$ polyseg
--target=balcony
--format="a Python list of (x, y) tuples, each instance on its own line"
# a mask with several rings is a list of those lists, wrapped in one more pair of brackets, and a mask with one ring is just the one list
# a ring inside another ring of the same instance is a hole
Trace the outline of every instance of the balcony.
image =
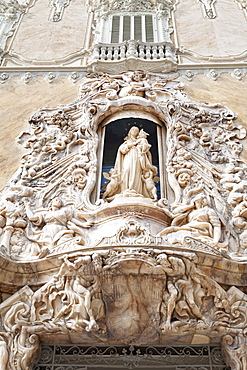
[(167, 42), (159, 43), (146, 43), (132, 40), (117, 44), (106, 44), (100, 43), (93, 46), (91, 50), (91, 55), (88, 61), (88, 70), (94, 72), (98, 72), (100, 71), (110, 73), (119, 73), (128, 70), (145, 70), (151, 72), (168, 72), (175, 71), (177, 67), (176, 49), (173, 44)]

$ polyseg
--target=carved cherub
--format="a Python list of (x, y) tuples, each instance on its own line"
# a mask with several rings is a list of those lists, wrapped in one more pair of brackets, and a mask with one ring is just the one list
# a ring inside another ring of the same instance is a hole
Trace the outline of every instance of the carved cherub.
[(116, 194), (119, 184), (119, 176), (118, 172), (115, 168), (111, 168), (109, 172), (109, 174), (104, 172), (103, 171), (103, 175), (106, 179), (110, 180), (109, 181), (106, 186), (106, 189), (103, 195), (103, 199), (107, 198), (105, 197), (110, 197)]
[(137, 141), (137, 148), (140, 153), (146, 153), (151, 147), (147, 140), (147, 136), (150, 134), (146, 133), (143, 129), (141, 129), (138, 136)]
[(146, 185), (146, 187), (150, 196), (153, 200), (157, 200), (157, 190), (154, 182), (159, 181), (159, 177), (154, 177), (153, 179), (153, 173), (150, 169), (149, 171), (146, 171), (141, 177), (142, 181), (144, 181)]

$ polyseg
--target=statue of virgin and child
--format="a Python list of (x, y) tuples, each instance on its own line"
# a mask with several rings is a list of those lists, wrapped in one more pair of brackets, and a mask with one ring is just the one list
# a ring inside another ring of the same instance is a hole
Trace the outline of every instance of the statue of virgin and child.
[(143, 129), (139, 130), (137, 126), (132, 126), (129, 131), (123, 142), (118, 149), (114, 168), (110, 169), (109, 174), (104, 173), (105, 178), (109, 179), (102, 198), (108, 201), (114, 200), (116, 196), (131, 196), (135, 197), (138, 196), (152, 199), (153, 200), (157, 200), (157, 193), (155, 185), (155, 181), (160, 180), (156, 177), (157, 173), (157, 168), (152, 163), (152, 156), (150, 152), (151, 145), (148, 143), (147, 136), (148, 135)]

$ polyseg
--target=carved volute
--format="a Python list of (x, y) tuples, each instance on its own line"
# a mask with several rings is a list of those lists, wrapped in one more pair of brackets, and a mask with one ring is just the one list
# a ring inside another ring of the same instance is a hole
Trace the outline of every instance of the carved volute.
[[(220, 104), (210, 105), (189, 100), (176, 74), (168, 77), (136, 71), (112, 76), (107, 74), (88, 74), (81, 85), (79, 98), (73, 103), (55, 108), (42, 108), (29, 119), (30, 129), (20, 134), (18, 141), (27, 150), (22, 158), (20, 167), (3, 189), (0, 202), (0, 258), (2, 286), (13, 287), (13, 295), (0, 304), (1, 327), (0, 338), (0, 369), (23, 370), (30, 369), (39, 356), (40, 343), (79, 343), (92, 344), (96, 342), (119, 344), (157, 344), (167, 345), (180, 339), (192, 343), (194, 335), (202, 336), (212, 343), (221, 343), (225, 360), (231, 368), (245, 370), (246, 326), (246, 312), (247, 296), (239, 289), (246, 279), (247, 187), (247, 166), (240, 158), (245, 129), (238, 124), (236, 114)], [(115, 122), (116, 143), (112, 144), (112, 164), (105, 169), (103, 163), (105, 139), (109, 132), (106, 127)], [(151, 135), (156, 135), (157, 149), (156, 159), (152, 155), (154, 139)], [(127, 122), (123, 131), (118, 128), (123, 118)], [(231, 274), (231, 286), (226, 282)], [(57, 9), (55, 0), (51, 5)], [(142, 119), (147, 121), (145, 128)]]

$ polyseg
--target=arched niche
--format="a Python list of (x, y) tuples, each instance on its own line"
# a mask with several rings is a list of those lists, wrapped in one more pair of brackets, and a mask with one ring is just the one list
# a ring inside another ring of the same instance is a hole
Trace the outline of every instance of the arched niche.
[(98, 151), (97, 186), (94, 196), (97, 201), (102, 195), (102, 186), (109, 181), (103, 177), (103, 172), (109, 173), (109, 170), (114, 167), (117, 153), (119, 147), (123, 142), (131, 127), (136, 126), (148, 133), (148, 141), (151, 146), (150, 151), (152, 155), (152, 163), (157, 167), (160, 180), (156, 184), (158, 199), (161, 198), (167, 197), (167, 179), (165, 167), (166, 155), (166, 127), (158, 118), (145, 112), (140, 112), (137, 110), (130, 110), (122, 112), (107, 117), (104, 121), (102, 121), (98, 129), (99, 144)]

